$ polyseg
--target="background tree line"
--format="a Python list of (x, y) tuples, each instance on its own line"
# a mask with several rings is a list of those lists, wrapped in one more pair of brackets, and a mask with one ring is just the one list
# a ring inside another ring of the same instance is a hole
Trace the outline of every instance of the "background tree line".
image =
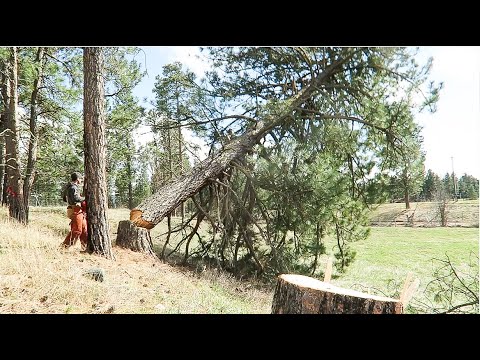
[[(412, 182), (410, 193), (410, 200), (415, 201), (436, 201), (440, 195), (448, 199), (455, 200), (461, 199), (476, 200), (479, 196), (479, 180), (472, 176), (465, 173), (459, 179), (456, 175), (448, 173), (441, 177), (429, 169), (424, 176), (422, 171), (415, 182)], [(391, 176), (386, 186), (386, 192), (388, 197), (388, 201), (393, 202), (405, 202), (405, 193), (402, 188), (401, 178)]]
[[(8, 168), (18, 170), (17, 178), (22, 182), (25, 210), (30, 205), (63, 205), (60, 195), (63, 186), (69, 181), (69, 174), (75, 171), (84, 171), (82, 103), (83, 75), (82, 49), (61, 47), (0, 48), (0, 116), (0, 202), (6, 206), (9, 198)], [(133, 207), (162, 183), (161, 175), (165, 169), (157, 164), (164, 163), (176, 164), (182, 161), (173, 155), (179, 148), (184, 140), (179, 131), (171, 134), (171, 144), (160, 141), (161, 146), (157, 147), (161, 134), (154, 133), (153, 141), (140, 144), (138, 140), (140, 125), (151, 123), (139, 101), (131, 92), (145, 74), (140, 69), (138, 58), (140, 49), (132, 47), (128, 48), (109, 47), (104, 49), (105, 61), (105, 96), (106, 104), (108, 200), (111, 207)], [(183, 150), (183, 169), (189, 169), (187, 151)], [(12, 96), (12, 80), (16, 80), (16, 95)], [(178, 171), (172, 164), (167, 177)], [(14, 152), (5, 145), (12, 139)], [(156, 121), (167, 115), (156, 112)], [(15, 161), (15, 166), (9, 166), (8, 161)], [(14, 99), (15, 110), (10, 110)], [(29, 222), (27, 213), (25, 221)]]

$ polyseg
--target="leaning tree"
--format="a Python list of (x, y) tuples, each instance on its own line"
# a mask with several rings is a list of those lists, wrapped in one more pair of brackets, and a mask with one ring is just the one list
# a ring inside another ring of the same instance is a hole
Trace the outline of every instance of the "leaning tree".
[[(185, 245), (185, 255), (211, 256), (225, 267), (236, 268), (241, 261), (250, 261), (258, 272), (269, 270), (276, 272), (285, 271), (299, 263), (296, 259), (311, 257), (309, 269), (295, 269), (315, 272), (319, 254), (324, 251), (323, 238), (329, 234), (337, 240), (336, 265), (342, 270), (355, 256), (347, 245), (352, 241), (364, 238), (368, 235), (365, 213), (376, 181), (385, 181), (383, 164), (406, 146), (412, 135), (412, 117), (398, 116), (399, 103), (413, 104), (410, 95), (426, 81), (430, 66), (418, 67), (409, 48), (251, 48), (214, 48), (206, 50), (212, 66), (203, 82), (196, 85), (201, 91), (201, 101), (197, 101), (177, 119), (179, 126), (191, 126), (193, 131), (212, 141), (211, 154), (188, 173), (174, 178), (130, 212), (130, 225), (150, 230), (185, 200), (191, 197), (197, 209), (184, 223), (197, 222), (179, 243)], [(199, 221), (209, 221), (213, 236), (205, 242), (200, 236), (196, 250), (189, 252), (192, 236), (197, 235)], [(438, 88), (432, 87), (423, 93), (425, 105), (432, 105), (438, 97)]]

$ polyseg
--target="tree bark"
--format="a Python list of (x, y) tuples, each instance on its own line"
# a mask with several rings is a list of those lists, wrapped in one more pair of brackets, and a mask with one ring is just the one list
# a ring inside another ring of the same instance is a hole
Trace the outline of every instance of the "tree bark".
[(0, 114), (0, 204), (3, 206), (6, 200), (6, 189), (4, 185), (5, 173), (5, 141), (4, 134), (6, 122), (6, 117), (8, 113), (7, 109), (8, 105), (7, 98), (7, 89), (6, 85), (7, 77), (5, 74), (6, 67), (4, 62), (0, 62), (0, 90), (1, 102), (0, 107), (2, 110)]
[(404, 195), (405, 199), (405, 203), (406, 209), (410, 209), (410, 201), (409, 192), (407, 188), (405, 188)]
[(30, 135), (29, 144), (27, 165), (23, 189), (26, 217), (27, 223), (29, 216), (29, 203), (30, 191), (35, 179), (35, 172), (34, 172), (37, 159), (38, 137), (37, 110), (37, 103), (39, 88), (41, 88), (44, 64), (43, 62), (45, 49), (43, 47), (39, 47), (36, 55), (37, 71), (37, 76), (34, 80), (33, 85), (33, 90), (31, 95), (30, 112)]
[(104, 88), (104, 62), (102, 49), (92, 47), (83, 49), (84, 77), (84, 140), (86, 197), (87, 207), (88, 239), (87, 251), (99, 254), (109, 259), (114, 259), (111, 243), (109, 236), (107, 212), (108, 208), (108, 199), (106, 175), (106, 155), (105, 119), (104, 110), (105, 105)]
[[(179, 162), (179, 174), (183, 176), (183, 167), (182, 148), (182, 135), (180, 123), (180, 117), (179, 110), (180, 112), (179, 103), (179, 95), (177, 90), (176, 99), (176, 114), (177, 120), (179, 124), (178, 129), (178, 140)], [(182, 223), (183, 223), (185, 215), (185, 206), (183, 201), (180, 206), (181, 218)]]
[(5, 172), (4, 151), (4, 136), (3, 136), (5, 125), (4, 116), (3, 111), (0, 115), (0, 204), (3, 205), (4, 203), (5, 198), (4, 179)]
[(208, 184), (211, 179), (214, 179), (224, 171), (232, 161), (239, 159), (249, 151), (257, 141), (258, 130), (252, 130), (228, 145), (221, 152), (217, 153), (214, 157), (205, 159), (194, 167), (191, 172), (178, 178), (171, 180), (161, 187), (158, 192), (152, 195), (131, 211), (130, 219), (138, 226), (151, 229), (163, 219), (166, 215), (174, 210), (183, 202), (191, 196), (195, 194)]
[(277, 283), (272, 304), (272, 314), (399, 314), (403, 313), (403, 307), (401, 301), (395, 299), (367, 294), (352, 290), (338, 287), (307, 276), (290, 274), (282, 274), (277, 279)]
[(126, 164), (127, 168), (128, 184), (128, 207), (130, 210), (133, 209), (133, 187), (132, 182), (133, 178), (132, 169), (132, 157), (130, 151), (131, 151), (130, 144), (129, 140), (127, 140), (127, 145)]
[(125, 248), (135, 251), (150, 254), (148, 255), (156, 256), (154, 252), (151, 238), (150, 234), (150, 230), (145, 229), (134, 226), (129, 220), (119, 221), (117, 232), (116, 245)]
[(7, 179), (6, 172), (4, 172), (2, 180), (1, 179), (2, 185), (2, 200), (1, 204), (2, 206), (7, 205), (7, 191), (6, 193), (7, 185)]
[(5, 140), (6, 146), (6, 155), (5, 153), (6, 162), (7, 186), (9, 210), (9, 215), (25, 225), (27, 222), (23, 196), (23, 183), (20, 171), (19, 150), (19, 142), (17, 130), (17, 106), (18, 96), (17, 92), (18, 80), (17, 72), (18, 68), (17, 51), (16, 47), (10, 48), (10, 54), (8, 74), (8, 87), (7, 91), (9, 99), (8, 114), (6, 118)]

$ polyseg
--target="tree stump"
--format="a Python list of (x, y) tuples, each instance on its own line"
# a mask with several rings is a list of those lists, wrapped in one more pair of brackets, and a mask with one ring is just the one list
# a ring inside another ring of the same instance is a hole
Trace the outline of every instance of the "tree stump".
[(135, 226), (131, 221), (127, 220), (119, 221), (117, 232), (116, 245), (121, 247), (130, 249), (134, 251), (146, 253), (153, 256), (156, 256), (154, 252), (151, 238), (149, 230)]
[(282, 274), (277, 279), (277, 283), (273, 299), (272, 310), (272, 314), (399, 314), (403, 313), (403, 307), (400, 300), (372, 295), (348, 289), (338, 287), (307, 276), (290, 274)]

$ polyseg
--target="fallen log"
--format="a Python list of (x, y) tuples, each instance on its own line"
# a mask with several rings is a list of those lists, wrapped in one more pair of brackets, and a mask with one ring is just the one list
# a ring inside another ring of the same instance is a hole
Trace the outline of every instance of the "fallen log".
[(246, 133), (229, 143), (219, 152), (215, 156), (206, 158), (198, 164), (188, 173), (167, 183), (154, 194), (145, 200), (130, 212), (130, 219), (136, 226), (148, 229), (151, 229), (183, 202), (197, 193), (211, 181), (215, 179), (227, 169), (233, 161), (242, 159), (252, 148), (264, 134), (263, 127), (260, 130), (254, 129)]
[(291, 274), (282, 274), (277, 279), (277, 283), (272, 304), (272, 314), (399, 314), (403, 313), (403, 305), (400, 300), (391, 298), (372, 295), (356, 291), (335, 286), (307, 276)]

